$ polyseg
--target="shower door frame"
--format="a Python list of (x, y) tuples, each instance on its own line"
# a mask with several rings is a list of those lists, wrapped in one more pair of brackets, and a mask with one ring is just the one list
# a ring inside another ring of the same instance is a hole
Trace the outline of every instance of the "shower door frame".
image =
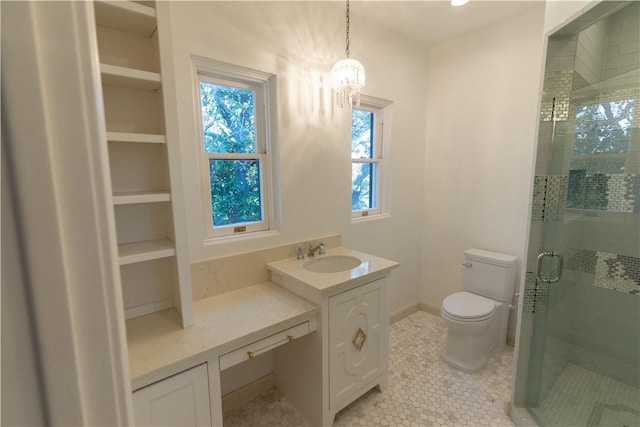
[[(542, 235), (544, 228), (544, 224), (535, 227), (532, 221), (533, 215), (530, 209), (529, 220), (529, 234), (526, 241), (526, 270), (528, 274), (523, 275), (520, 285), (520, 301), (518, 313), (518, 333), (516, 339), (516, 348), (513, 380), (512, 385), (512, 396), (511, 415), (516, 425), (536, 425), (536, 421), (526, 407), (528, 403), (528, 389), (532, 387), (529, 376), (530, 364), (536, 362), (530, 357), (531, 352), (542, 346), (546, 333), (544, 322), (546, 322), (546, 313), (530, 313), (526, 313), (524, 307), (527, 303), (527, 294), (528, 288), (524, 285), (539, 273), (536, 268), (538, 253), (545, 251), (556, 251), (558, 244), (547, 245)], [(615, 12), (626, 5), (595, 1), (578, 10), (559, 24), (545, 33), (544, 55), (545, 61), (540, 85), (539, 112), (542, 118), (542, 111), (544, 72), (547, 68), (549, 59), (547, 55), (550, 40), (554, 37), (563, 34), (576, 34), (581, 30)], [(535, 148), (539, 149), (542, 129), (542, 121), (540, 120)], [(540, 243), (540, 250), (532, 253), (531, 246), (538, 239)], [(556, 132), (555, 121), (552, 117), (549, 129), (552, 133)], [(640, 114), (640, 103), (636, 101), (635, 114)], [(543, 333), (536, 335), (534, 329), (543, 327)], [(529, 201), (534, 199), (534, 189), (532, 185)], [(539, 175), (534, 167), (532, 182)], [(533, 156), (537, 167), (539, 153)], [(555, 286), (546, 282), (545, 286)], [(535, 385), (539, 392), (540, 384)], [(549, 288), (549, 292), (554, 292), (553, 288)], [(542, 234), (536, 235), (536, 230)], [(571, 119), (566, 123), (572, 123)], [(539, 366), (535, 370), (543, 367)]]

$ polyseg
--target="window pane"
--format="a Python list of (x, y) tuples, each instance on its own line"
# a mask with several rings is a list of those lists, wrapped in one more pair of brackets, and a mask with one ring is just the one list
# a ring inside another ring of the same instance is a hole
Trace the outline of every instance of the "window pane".
[(377, 208), (376, 185), (376, 175), (377, 165), (374, 163), (360, 163), (352, 162), (352, 211)]
[(262, 221), (260, 190), (260, 165), (258, 160), (209, 160), (209, 168), (213, 222), (213, 226), (222, 226), (246, 222)]
[(371, 158), (374, 156), (373, 141), (373, 127), (374, 121), (372, 112), (364, 110), (353, 109), (352, 112), (352, 137), (351, 135), (352, 158)]
[(212, 153), (249, 153), (256, 152), (254, 106), (254, 94), (252, 90), (221, 85), (200, 81), (200, 91), (204, 145), (204, 151)]
[(583, 155), (603, 153), (627, 153), (629, 144), (630, 130), (633, 119), (635, 99), (626, 99), (622, 100), (604, 102), (578, 107), (576, 111), (576, 130), (574, 148), (574, 155)]

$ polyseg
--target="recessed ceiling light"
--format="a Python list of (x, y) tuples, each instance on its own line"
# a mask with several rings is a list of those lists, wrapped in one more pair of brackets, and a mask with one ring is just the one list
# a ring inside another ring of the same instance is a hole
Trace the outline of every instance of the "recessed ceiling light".
[(451, 0), (451, 5), (454, 6), (461, 6), (466, 4), (470, 0)]

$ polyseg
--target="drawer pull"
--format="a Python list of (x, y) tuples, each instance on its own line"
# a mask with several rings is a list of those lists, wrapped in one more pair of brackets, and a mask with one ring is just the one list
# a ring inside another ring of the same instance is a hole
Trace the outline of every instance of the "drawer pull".
[(353, 345), (355, 346), (358, 351), (361, 351), (366, 341), (366, 333), (360, 328), (358, 328), (358, 330), (352, 341)]
[(260, 349), (253, 351), (247, 351), (247, 354), (249, 358), (253, 358), (263, 353), (279, 346), (285, 343), (292, 342), (295, 338), (295, 336), (291, 335), (287, 335), (286, 337), (281, 340), (277, 342)]
[(261, 354), (280, 346), (284, 345), (300, 338), (310, 333), (310, 323), (308, 320), (289, 328), (283, 329), (276, 333), (262, 338), (250, 344), (239, 347), (225, 354), (219, 356), (220, 369), (221, 371), (250, 359), (254, 358)]

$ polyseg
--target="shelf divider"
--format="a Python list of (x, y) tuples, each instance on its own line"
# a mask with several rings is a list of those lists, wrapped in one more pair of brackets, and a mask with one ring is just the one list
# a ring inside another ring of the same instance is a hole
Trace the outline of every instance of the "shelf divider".
[(143, 143), (149, 143), (166, 144), (166, 138), (164, 135), (154, 134), (134, 133), (122, 132), (107, 132), (107, 140), (110, 142), (120, 142)]
[(153, 92), (158, 90), (162, 85), (160, 74), (152, 72), (124, 67), (120, 66), (101, 63), (100, 67), (103, 85), (112, 86), (124, 87)]
[(113, 197), (113, 205), (122, 205), (133, 204), (148, 203), (167, 202), (171, 200), (170, 193), (166, 191), (147, 191), (143, 192), (114, 192)]
[(124, 265), (129, 264), (174, 256), (176, 253), (174, 243), (167, 239), (160, 239), (156, 240), (118, 245), (119, 259), (120, 265)]

